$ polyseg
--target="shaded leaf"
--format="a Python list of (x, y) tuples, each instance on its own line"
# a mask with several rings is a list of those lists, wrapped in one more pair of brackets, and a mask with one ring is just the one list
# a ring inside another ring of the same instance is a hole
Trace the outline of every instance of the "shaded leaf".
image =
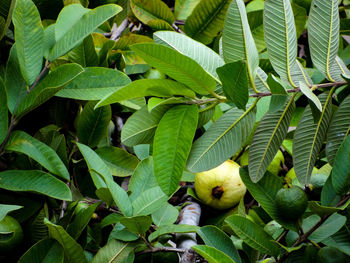
[(177, 20), (186, 20), (200, 1), (201, 0), (177, 0), (175, 1), (174, 14)]
[(0, 144), (2, 143), (6, 136), (8, 128), (8, 114), (7, 97), (7, 93), (3, 82), (1, 78), (0, 79)]
[(120, 220), (120, 223), (133, 233), (137, 234), (138, 235), (144, 235), (146, 232), (150, 227), (152, 223), (152, 221), (150, 217), (148, 216), (138, 216), (134, 217), (125, 217)]
[(233, 263), (236, 261), (234, 261), (224, 253), (221, 251), (213, 247), (202, 245), (196, 245), (191, 248), (195, 251), (205, 259), (212, 263)]
[(198, 226), (181, 224), (179, 225), (167, 225), (158, 227), (156, 231), (149, 235), (148, 240), (151, 242), (160, 236), (165, 234), (178, 233), (189, 233), (196, 232), (199, 228)]
[(16, 210), (20, 209), (24, 206), (14, 205), (0, 204), (0, 221), (9, 213)]
[(71, 62), (79, 64), (83, 67), (89, 67), (98, 66), (99, 62), (99, 60), (97, 54), (95, 50), (95, 46), (91, 35), (90, 35), (85, 38), (81, 44), (70, 52), (68, 53), (68, 57)]
[(63, 263), (64, 261), (64, 251), (62, 247), (56, 240), (52, 239), (45, 239), (40, 241), (33, 246), (23, 254), (21, 258), (19, 259), (18, 263), (34, 263), (32, 262), (39, 263)]
[[(100, 249), (91, 262), (94, 263), (107, 263), (105, 262), (114, 263), (123, 262), (130, 257), (130, 255), (133, 255), (133, 251), (135, 247), (135, 245), (131, 243), (125, 243), (115, 240), (110, 240), (105, 246)], [(133, 262), (134, 255), (132, 259), (126, 262)]]
[(335, 190), (337, 194), (342, 195), (346, 194), (350, 188), (350, 161), (349, 163), (350, 155), (350, 137), (348, 136), (341, 145), (335, 157), (334, 162), (334, 166), (332, 172), (332, 183)]

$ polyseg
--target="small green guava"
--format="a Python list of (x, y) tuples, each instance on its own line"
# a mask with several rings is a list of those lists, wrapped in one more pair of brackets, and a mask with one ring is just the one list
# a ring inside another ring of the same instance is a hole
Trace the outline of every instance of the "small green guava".
[(17, 220), (10, 216), (5, 216), (0, 222), (0, 254), (3, 253), (8, 253), (12, 251), (22, 242), (23, 238), (23, 231), (21, 226)]
[(222, 164), (214, 169), (202, 172), (196, 174), (195, 179), (195, 190), (197, 195), (203, 203), (212, 207), (216, 209), (226, 209), (232, 207), (237, 204), (244, 195), (246, 191), (246, 187), (241, 179), (239, 174), (239, 170), (240, 166), (236, 163), (231, 160), (227, 160)]

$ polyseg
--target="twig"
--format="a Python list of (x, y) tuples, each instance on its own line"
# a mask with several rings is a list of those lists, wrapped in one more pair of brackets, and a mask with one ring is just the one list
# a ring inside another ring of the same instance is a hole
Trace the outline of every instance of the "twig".
[(11, 121), (9, 126), (5, 137), (3, 142), (0, 145), (0, 157), (3, 154), (5, 146), (7, 143), (9, 139), (11, 133), (15, 126), (17, 122), (17, 121), (14, 116), (12, 116)]
[(110, 39), (113, 40), (118, 40), (125, 29), (128, 28), (129, 22), (128, 18), (126, 18), (126, 20), (125, 18), (118, 28), (116, 23), (113, 24), (111, 32), (111, 36)]
[(42, 70), (30, 88), (28, 92), (28, 93), (32, 91), (37, 85), (39, 82), (47, 72), (49, 68), (50, 63), (51, 62), (47, 61), (46, 60), (44, 68)]
[(149, 249), (141, 251), (137, 253), (136, 254), (136, 255), (140, 255), (148, 253), (166, 252), (171, 252), (184, 253), (187, 251), (184, 249), (172, 247), (154, 247), (151, 249)]
[(184, 33), (175, 23), (173, 24), (172, 25), (172, 26), (175, 30), (176, 31), (179, 33), (184, 34)]

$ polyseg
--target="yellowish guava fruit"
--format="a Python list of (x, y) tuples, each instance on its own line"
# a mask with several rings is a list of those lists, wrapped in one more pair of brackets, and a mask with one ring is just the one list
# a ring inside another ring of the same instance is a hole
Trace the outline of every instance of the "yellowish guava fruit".
[(21, 227), (21, 226), (17, 220), (10, 216), (5, 216), (0, 222), (0, 255), (3, 253), (8, 253), (12, 251), (22, 242), (23, 238), (23, 231)]
[[(274, 158), (266, 170), (275, 175), (277, 175), (282, 169), (282, 165), (283, 165), (285, 161), (283, 153), (282, 153), (279, 149)], [(240, 158), (240, 162), (241, 166), (249, 165), (248, 164), (249, 154), (249, 150), (248, 150), (244, 152)]]
[(212, 207), (216, 209), (226, 209), (232, 207), (237, 204), (244, 195), (246, 191), (246, 188), (240, 177), (239, 172), (240, 166), (236, 163), (231, 160), (227, 160), (222, 164), (214, 169), (202, 172), (196, 174), (195, 179), (195, 190), (197, 195), (203, 203)]

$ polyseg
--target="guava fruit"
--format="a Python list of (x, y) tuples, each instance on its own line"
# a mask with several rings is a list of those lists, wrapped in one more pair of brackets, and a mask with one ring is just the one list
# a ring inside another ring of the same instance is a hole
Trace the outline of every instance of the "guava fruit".
[(236, 163), (231, 160), (227, 160), (222, 164), (214, 169), (202, 172), (196, 174), (195, 179), (195, 189), (196, 193), (199, 198), (203, 203), (212, 207), (216, 209), (226, 209), (232, 207), (237, 204), (244, 195), (246, 191), (246, 188), (240, 177), (239, 172), (240, 166)]
[(158, 70), (156, 69), (151, 69), (147, 71), (144, 75), (145, 78), (148, 79), (165, 79), (166, 77), (166, 75)]
[(291, 221), (300, 218), (305, 211), (307, 207), (308, 203), (308, 199), (306, 194), (299, 186), (294, 186), (290, 188), (283, 188), (278, 191), (275, 198), (275, 204), (280, 217)]
[(323, 247), (318, 251), (317, 256), (318, 262), (323, 263), (332, 263), (349, 262), (349, 258), (344, 254), (342, 252), (335, 248), (329, 247)]
[(23, 238), (23, 231), (21, 226), (17, 220), (10, 216), (5, 216), (0, 222), (0, 254), (3, 253), (8, 253), (12, 251), (22, 242)]
[[(283, 154), (279, 149), (274, 158), (266, 170), (275, 175), (277, 175), (282, 169), (282, 167), (285, 161)], [(240, 158), (240, 165), (243, 166), (248, 165), (249, 153), (249, 151), (245, 151)]]

